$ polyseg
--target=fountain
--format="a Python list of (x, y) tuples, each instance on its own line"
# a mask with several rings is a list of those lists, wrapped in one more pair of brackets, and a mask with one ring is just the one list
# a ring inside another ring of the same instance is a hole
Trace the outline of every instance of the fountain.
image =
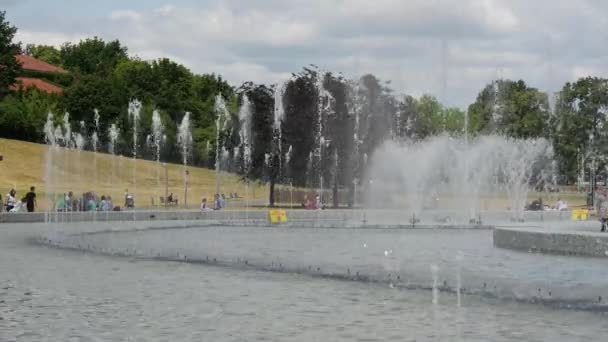
[(246, 202), (246, 222), (249, 222), (249, 193), (250, 179), (251, 155), (252, 143), (251, 130), (252, 112), (251, 103), (246, 94), (243, 94), (242, 99), (242, 103), (239, 112), (240, 129), (239, 134), (241, 146), (243, 153), (243, 174), (245, 175), (246, 189), (246, 194), (245, 198)]
[[(148, 143), (153, 149), (154, 155), (154, 159), (156, 163), (155, 167), (156, 171), (156, 181), (157, 195), (160, 193), (160, 172), (161, 166), (160, 161), (161, 151), (161, 147), (164, 140), (164, 126), (161, 119), (160, 114), (158, 110), (154, 110), (152, 114), (152, 130), (151, 134), (147, 136)], [(158, 198), (160, 196), (155, 196)]]
[[(93, 154), (93, 170), (94, 178), (93, 187), (97, 187), (98, 183), (97, 182), (97, 156), (99, 140), (98, 134), (99, 130), (99, 121), (100, 117), (98, 109), (94, 109), (94, 130), (91, 137), (91, 141)], [(96, 219), (96, 211), (93, 218)]]
[(389, 140), (375, 152), (369, 173), (374, 181), (371, 191), (371, 203), (382, 203), (383, 206), (405, 208), (413, 215), (419, 218), (424, 211), (448, 210), (453, 212), (445, 217), (451, 219), (464, 214), (469, 217), (457, 217), (465, 222), (478, 217), (480, 213), (479, 204), (482, 196), (502, 193), (507, 195), (510, 203), (502, 210), (509, 209), (513, 220), (522, 220), (528, 191), (542, 181), (540, 170), (550, 167), (551, 163), (552, 149), (550, 143), (543, 139), (518, 140), (496, 136), (483, 136), (471, 142), (458, 138), (439, 136), (417, 143), (398, 144)]
[(352, 90), (351, 95), (348, 100), (349, 116), (354, 118), (353, 141), (353, 147), (351, 157), (351, 163), (354, 169), (354, 175), (352, 183), (352, 206), (357, 207), (357, 186), (359, 182), (360, 175), (362, 174), (361, 155), (361, 146), (363, 143), (363, 135), (360, 134), (361, 130), (360, 116), (362, 110), (361, 101), (359, 93), (360, 83), (358, 82), (351, 87)]
[[(73, 148), (74, 144), (72, 138), (72, 132), (70, 120), (70, 114), (67, 112), (65, 112), (63, 118), (63, 139), (64, 149), (63, 153), (64, 159), (64, 163), (66, 167), (67, 173), (66, 171), (67, 177), (71, 177), (70, 168), (70, 159), (71, 153), (69, 150)], [(72, 218), (73, 212), (73, 207), (74, 207), (72, 203), (70, 203), (71, 208), (69, 208), (70, 214), (70, 218)], [(75, 200), (72, 197), (70, 200), (71, 201)], [(75, 171), (78, 172), (78, 170)]]
[(204, 155), (203, 165), (206, 166), (207, 166), (208, 161), (208, 157), (209, 153), (211, 150), (211, 144), (209, 140), (207, 140), (205, 144), (204, 152), (203, 156)]
[[(134, 200), (137, 187), (136, 177), (137, 175), (137, 131), (138, 123), (140, 118), (140, 114), (142, 106), (141, 102), (135, 99), (130, 102), (128, 108), (128, 116), (132, 123), (133, 137), (133, 144), (132, 148), (133, 160), (133, 171), (132, 175), (133, 183), (133, 192), (132, 194)], [(135, 212), (133, 212), (133, 219), (136, 219)]]
[(54, 159), (57, 148), (58, 148), (56, 138), (56, 130), (54, 124), (53, 114), (49, 111), (44, 127), (45, 143), (50, 146), (46, 151), (45, 158), (46, 166), (45, 168), (46, 172), (44, 178), (48, 204), (49, 202), (51, 204), (47, 206), (47, 210), (45, 213), (45, 222), (50, 223), (51, 218), (50, 214), (53, 210), (55, 193), (54, 185), (56, 181), (54, 176)]
[(189, 173), (187, 167), (188, 157), (190, 156), (192, 147), (192, 139), (190, 117), (190, 112), (186, 112), (178, 128), (178, 135), (177, 137), (178, 143), (181, 149), (182, 158), (184, 169), (184, 205), (187, 209), (187, 195), (188, 177)]
[(73, 146), (72, 137), (72, 133), (70, 121), (69, 122), (70, 114), (67, 112), (65, 112), (63, 118), (63, 135), (64, 147), (68, 148), (72, 148)]
[(220, 154), (220, 165), (224, 168), (222, 169), (227, 170), (229, 169), (230, 155), (231, 157), (230, 151), (223, 146), (222, 147)]
[[(285, 115), (285, 111), (284, 106), (283, 99), (287, 84), (285, 81), (281, 85), (277, 85), (274, 92), (274, 113), (273, 128), (275, 132), (277, 153), (282, 154), (282, 131), (281, 124), (284, 119)], [(279, 158), (279, 171), (282, 167), (281, 162), (282, 164), (281, 158)]]
[(92, 134), (91, 139), (92, 149), (94, 153), (96, 153), (98, 149), (99, 137), (98, 138), (99, 124), (99, 119), (100, 119), (98, 110), (94, 108), (94, 126), (95, 128)]
[[(288, 172), (289, 172), (290, 168), (290, 164), (293, 151), (292, 150), (292, 145), (289, 145), (288, 151), (285, 154), (285, 166)], [(290, 208), (293, 209), (293, 181), (291, 178), (291, 174), (288, 173), (287, 176), (289, 180), (290, 192)]]
[(324, 123), (327, 118), (333, 114), (332, 103), (334, 99), (329, 91), (324, 86), (323, 82), (325, 73), (320, 71), (318, 73), (316, 84), (318, 94), (317, 105), (317, 123), (316, 127), (315, 140), (317, 144), (315, 148), (315, 154), (317, 157), (317, 168), (319, 184), (319, 194), (321, 203), (325, 203), (323, 177), (324, 169), (323, 164), (324, 152), (326, 148), (330, 146), (331, 140), (324, 138)]
[[(93, 112), (93, 121), (95, 124), (95, 128), (91, 137), (91, 146), (93, 149), (93, 182), (94, 186), (97, 186), (97, 150), (99, 146), (99, 137), (97, 132), (99, 132), (99, 112), (96, 108)], [(96, 218), (96, 215), (93, 216)]]
[[(115, 123), (113, 123), (108, 130), (108, 152), (111, 154), (112, 166), (111, 165), (112, 170), (109, 175), (110, 177), (109, 184), (114, 184), (116, 177), (116, 163), (115, 159), (117, 142), (120, 135), (119, 129)], [(119, 157), (122, 158), (122, 156)]]
[(220, 154), (224, 149), (221, 139), (221, 134), (225, 129), (230, 119), (230, 116), (223, 97), (220, 93), (215, 98), (214, 110), (216, 117), (216, 154), (215, 158), (216, 180), (216, 194), (220, 194), (221, 172), (221, 168), (222, 154)]
[[(520, 223), (524, 219), (531, 221), (524, 208), (529, 192), (538, 185), (556, 184), (556, 166), (549, 141), (542, 139), (514, 139), (493, 134), (469, 138), (469, 117), (465, 114), (462, 135), (458, 137), (443, 135), (416, 142), (409, 133), (413, 124), (406, 112), (391, 112), (397, 129), (381, 131), (383, 142), (374, 150), (375, 143), (369, 143), (370, 110), (351, 106), (347, 140), (351, 155), (344, 158), (341, 141), (333, 136), (333, 99), (319, 78), (316, 85), (318, 93), (314, 131), (307, 139), (313, 146), (308, 157), (308, 186), (318, 188), (321, 204), (326, 201), (324, 188), (334, 187), (334, 203), (338, 202), (338, 172), (352, 167), (352, 205), (365, 203), (356, 197), (362, 195), (379, 210), (291, 210), (288, 222), (270, 226), (266, 210), (249, 211), (249, 198), (254, 138), (252, 127), (254, 106), (243, 93), (238, 113), (239, 125), (228, 125), (230, 115), (220, 94), (216, 98), (216, 192), (220, 195), (221, 171), (240, 169), (246, 176), (246, 211), (138, 212), (141, 222), (74, 224), (57, 225), (57, 229), (40, 229), (40, 242), (52, 246), (115, 256), (112, 265), (120, 262), (120, 255), (129, 258), (124, 267), (134, 258), (155, 259), (150, 267), (166, 268), (162, 261), (196, 263), (178, 278), (200, 280), (200, 276), (190, 277), (191, 271), (206, 272), (205, 265), (214, 264), (214, 274), (229, 268), (232, 277), (245, 269), (266, 272), (288, 272), (321, 279), (320, 289), (337, 284), (326, 279), (347, 280), (338, 283), (339, 291), (357, 281), (365, 282), (366, 294), (356, 298), (382, 294), (373, 299), (404, 297), (401, 292), (413, 289), (407, 296), (422, 295), (417, 312), (424, 313), (431, 305), (435, 321), (445, 318), (444, 311), (455, 308), (477, 312), (479, 305), (489, 305), (493, 308), (514, 307), (524, 309), (536, 305), (595, 310), (608, 310), (602, 301), (608, 273), (600, 264), (605, 245), (600, 237), (589, 235), (585, 245), (593, 236), (595, 259), (540, 256), (495, 248), (508, 245), (521, 249), (524, 229), (531, 228), (529, 234), (552, 233), (561, 228), (551, 224), (571, 225), (569, 214), (562, 218), (556, 210), (550, 223)], [(290, 181), (291, 203), (293, 207), (293, 186), (287, 166), (301, 156), (296, 148), (282, 143), (289, 140), (283, 105), (284, 89), (276, 87), (274, 115), (267, 124), (275, 132), (272, 150), (264, 151), (264, 172), (278, 171), (280, 181)], [(47, 197), (58, 191), (56, 166), (68, 162), (55, 153), (57, 146), (75, 146), (80, 151), (85, 144), (83, 133), (71, 134), (67, 113), (62, 127), (53, 125), (53, 115), (49, 114), (45, 128), (47, 150)], [(188, 169), (192, 154), (192, 115), (186, 112), (176, 130), (184, 177), (184, 205), (188, 199)], [(147, 141), (156, 163), (157, 189), (160, 183), (159, 167), (161, 146), (164, 138), (160, 113), (152, 112), (152, 129)], [(129, 117), (133, 126), (133, 186), (136, 185), (138, 126), (141, 104), (134, 100), (129, 106)], [(119, 136), (118, 125), (112, 124), (108, 129), (109, 152), (114, 155)], [(240, 146), (228, 144), (228, 131), (239, 128)], [(98, 151), (98, 122), (90, 140), (93, 152)], [(503, 200), (491, 210), (481, 210), (488, 198)], [(110, 214), (110, 220), (124, 220), (131, 212)], [(498, 121), (501, 108), (495, 100), (493, 120)], [(79, 220), (91, 219), (90, 215), (77, 215)], [(502, 224), (510, 220), (511, 232)], [(159, 284), (166, 284), (165, 278), (157, 278)], [(533, 313), (550, 311), (544, 308)], [(53, 221), (47, 212), (47, 222)]]
[[(84, 133), (83, 135), (84, 129), (84, 121), (80, 121), (80, 132), (73, 133), (74, 137), (74, 145), (76, 149), (77, 153), (76, 174), (78, 175), (78, 179), (76, 188), (80, 190), (79, 194), (83, 193), (88, 189), (84, 188), (86, 182), (82, 180), (87, 176), (82, 172), (82, 152), (86, 144), (86, 139)], [(84, 204), (85, 203), (81, 202), (81, 207), (84, 208)]]

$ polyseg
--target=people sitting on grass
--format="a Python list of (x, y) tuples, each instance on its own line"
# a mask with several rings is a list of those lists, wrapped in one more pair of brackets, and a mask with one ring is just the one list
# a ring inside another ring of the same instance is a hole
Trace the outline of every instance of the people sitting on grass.
[(542, 198), (538, 198), (537, 200), (532, 201), (532, 203), (528, 205), (526, 209), (532, 211), (537, 211), (544, 210), (544, 208)]
[(111, 196), (107, 196), (106, 200), (108, 208), (108, 211), (112, 211), (116, 209), (114, 208)]
[(568, 206), (567, 202), (563, 200), (560, 198), (559, 197), (555, 208), (555, 209), (559, 211), (564, 211), (568, 210)]
[(13, 189), (11, 189), (7, 195), (6, 197), (6, 201), (5, 208), (6, 206), (6, 211), (9, 212), (17, 205), (16, 195), (16, 191)]
[(97, 209), (97, 204), (94, 198), (95, 197), (90, 197), (87, 202), (86, 205), (86, 211), (96, 211)]
[(8, 212), (12, 213), (25, 212), (27, 211), (27, 202), (25, 197), (20, 200), (22, 201), (18, 201), (16, 205)]
[(208, 207), (207, 203), (207, 199), (206, 198), (202, 198), (201, 204), (200, 207), (201, 211), (208, 211), (212, 210), (212, 209)]
[(225, 208), (226, 207), (226, 203), (224, 194), (215, 194), (214, 197), (214, 210), (221, 210)]
[(125, 193), (125, 208), (134, 208), (134, 199), (133, 195), (128, 192), (128, 188)]
[(309, 210), (313, 210), (316, 209), (316, 203), (307, 196), (306, 195), (305, 202), (305, 208)]
[(109, 211), (110, 209), (110, 204), (107, 200), (104, 194), (103, 196), (102, 194), (101, 199), (99, 206), (99, 211)]
[(323, 205), (320, 195), (317, 195), (315, 201), (315, 209), (323, 209)]
[(75, 206), (73, 192), (71, 191), (69, 191), (67, 195), (65, 197), (65, 203), (67, 211), (76, 211), (74, 210), (78, 207), (76, 206)]

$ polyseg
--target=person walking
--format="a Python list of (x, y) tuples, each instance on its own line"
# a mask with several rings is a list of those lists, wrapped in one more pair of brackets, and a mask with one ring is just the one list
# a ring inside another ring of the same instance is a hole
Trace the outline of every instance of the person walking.
[(35, 208), (37, 205), (36, 198), (35, 187), (33, 186), (30, 187), (30, 192), (27, 193), (25, 197), (26, 201), (27, 211), (30, 212), (34, 212)]

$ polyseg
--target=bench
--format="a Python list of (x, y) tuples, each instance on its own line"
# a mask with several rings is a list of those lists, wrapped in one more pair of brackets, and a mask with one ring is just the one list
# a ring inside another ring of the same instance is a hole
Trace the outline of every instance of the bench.
[(178, 199), (174, 197), (171, 201), (168, 201), (166, 197), (161, 196), (159, 199), (160, 199), (160, 204), (163, 205), (173, 205), (177, 206), (178, 204)]

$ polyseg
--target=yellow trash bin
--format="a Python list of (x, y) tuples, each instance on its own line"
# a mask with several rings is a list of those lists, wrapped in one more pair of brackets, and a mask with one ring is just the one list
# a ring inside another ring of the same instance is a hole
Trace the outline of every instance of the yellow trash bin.
[(585, 209), (574, 209), (576, 210), (572, 210), (571, 217), (573, 221), (586, 221), (588, 218), (588, 214), (589, 210)]
[(269, 217), (269, 222), (273, 224), (281, 223), (288, 222), (286, 210), (276, 209), (272, 209), (268, 211)]

